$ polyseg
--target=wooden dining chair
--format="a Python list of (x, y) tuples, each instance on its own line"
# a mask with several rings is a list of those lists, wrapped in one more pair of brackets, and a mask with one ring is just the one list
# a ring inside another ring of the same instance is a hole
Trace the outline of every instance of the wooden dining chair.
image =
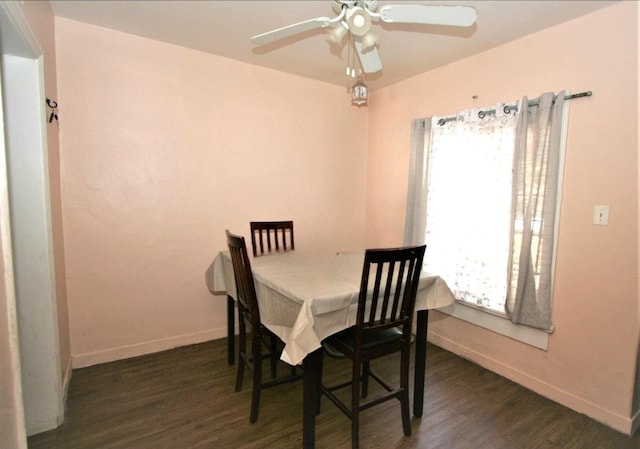
[[(252, 373), (252, 396), (250, 416), (250, 423), (256, 423), (258, 416), (258, 411), (260, 402), (261, 390), (303, 378), (302, 374), (292, 371), (289, 375), (263, 382), (262, 373), (262, 366), (263, 360), (267, 359), (271, 360), (272, 373), (275, 373), (275, 365), (278, 361), (280, 355), (271, 351), (263, 353), (263, 344), (268, 348), (272, 347), (272, 338), (279, 338), (262, 324), (250, 261), (248, 255), (244, 237), (232, 234), (226, 229), (227, 242), (230, 251), (237, 292), (236, 298), (239, 318), (239, 342), (237, 376), (235, 389), (239, 392), (242, 388), (245, 365)], [(251, 352), (247, 352), (247, 327), (251, 328)]]
[(254, 257), (268, 253), (289, 251), (295, 249), (293, 221), (250, 221), (252, 248)]
[[(255, 257), (276, 252), (285, 252), (295, 249), (295, 245), (293, 227), (293, 221), (251, 221), (250, 226), (253, 256)], [(277, 350), (277, 340), (275, 336), (271, 340), (270, 352), (275, 353)], [(271, 373), (273, 379), (277, 374), (275, 365), (272, 364)]]
[[(274, 252), (289, 251), (294, 249), (295, 245), (293, 229), (293, 221), (250, 221), (252, 251), (254, 257)], [(232, 366), (235, 362), (235, 311), (234, 299), (227, 295), (227, 313), (228, 363)], [(272, 377), (276, 376), (272, 367)], [(276, 344), (274, 339), (273, 345)]]
[[(324, 340), (352, 362), (351, 381), (328, 387), (321, 382), (321, 393), (327, 396), (351, 421), (352, 449), (359, 449), (359, 428), (360, 412), (391, 399), (400, 400), (403, 429), (405, 436), (411, 436), (409, 393), (410, 351), (412, 322), (417, 291), (425, 250), (425, 245), (414, 247), (366, 250), (358, 302), (356, 325)], [(370, 360), (400, 351), (399, 386), (394, 386), (371, 369)], [(379, 383), (384, 391), (372, 398), (368, 398), (370, 377)], [(348, 406), (333, 392), (351, 386), (351, 400)]]

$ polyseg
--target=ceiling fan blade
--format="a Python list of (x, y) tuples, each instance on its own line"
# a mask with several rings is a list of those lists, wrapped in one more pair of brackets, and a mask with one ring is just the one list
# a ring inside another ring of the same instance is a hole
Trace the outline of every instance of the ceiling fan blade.
[(381, 8), (380, 13), (380, 17), (384, 22), (397, 23), (404, 23), (427, 24), (453, 26), (471, 26), (477, 19), (476, 8), (464, 6), (442, 6), (420, 5), (388, 5)]
[(358, 41), (354, 41), (355, 45), (360, 61), (363, 72), (368, 73), (374, 73), (380, 71), (382, 68), (382, 63), (376, 47), (374, 46), (364, 52), (363, 48), (363, 44)]
[(325, 17), (320, 17), (287, 26), (251, 37), (252, 42), (257, 45), (262, 45), (274, 42), (303, 32), (328, 26), (332, 23), (332, 19)]

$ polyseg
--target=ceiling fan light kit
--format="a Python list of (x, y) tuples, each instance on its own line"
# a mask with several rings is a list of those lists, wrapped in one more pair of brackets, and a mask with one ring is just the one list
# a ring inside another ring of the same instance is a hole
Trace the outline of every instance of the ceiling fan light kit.
[(371, 26), (371, 17), (369, 13), (359, 6), (355, 6), (347, 10), (346, 17), (346, 21), (348, 25), (350, 32), (355, 36), (363, 37), (369, 30)]
[(371, 32), (366, 33), (362, 38), (362, 50), (365, 52), (372, 48), (377, 42), (378, 37), (375, 33)]
[[(329, 38), (332, 42), (342, 44), (346, 35), (350, 35), (349, 46), (358, 55), (361, 71), (367, 74), (376, 73), (382, 70), (382, 63), (377, 48), (378, 36), (370, 30), (372, 25), (377, 22), (417, 24), (466, 27), (473, 25), (478, 18), (474, 7), (462, 6), (405, 5), (392, 4), (383, 6), (378, 14), (378, 0), (333, 0), (332, 9), (338, 15), (334, 18), (322, 17), (308, 20), (280, 28), (252, 37), (251, 41), (257, 45), (265, 45), (303, 32), (321, 28), (328, 28)], [(352, 104), (359, 105), (366, 104), (368, 91), (360, 75), (358, 81), (352, 88)], [(364, 85), (364, 103), (360, 94), (356, 97), (356, 85), (360, 91)], [(354, 68), (347, 67), (347, 73), (352, 72)], [(350, 59), (347, 64), (352, 65)]]
[(339, 44), (343, 41), (348, 31), (347, 25), (342, 22), (341, 21), (338, 25), (329, 31), (329, 39), (333, 42)]

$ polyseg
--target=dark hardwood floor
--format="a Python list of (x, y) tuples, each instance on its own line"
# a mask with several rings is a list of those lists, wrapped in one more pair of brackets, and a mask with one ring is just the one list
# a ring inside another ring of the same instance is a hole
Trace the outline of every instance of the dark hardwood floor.
[[(242, 392), (234, 393), (235, 366), (227, 365), (226, 339), (136, 358), (75, 370), (70, 385), (65, 422), (59, 428), (29, 438), (29, 449), (204, 449), (215, 448), (272, 449), (301, 448), (302, 382), (264, 390), (258, 422), (252, 426), (249, 422), (250, 390), (248, 381)], [(413, 436), (403, 436), (398, 402), (393, 401), (362, 413), (361, 447), (367, 449), (586, 449), (640, 449), (640, 435), (631, 438), (570, 410), (433, 345), (428, 345), (425, 410), (423, 418), (413, 418)], [(317, 449), (350, 448), (350, 423), (327, 399), (323, 398), (322, 411), (317, 420)], [(325, 377), (348, 378), (346, 361), (325, 357)], [(392, 378), (394, 361), (389, 358), (374, 366)]]

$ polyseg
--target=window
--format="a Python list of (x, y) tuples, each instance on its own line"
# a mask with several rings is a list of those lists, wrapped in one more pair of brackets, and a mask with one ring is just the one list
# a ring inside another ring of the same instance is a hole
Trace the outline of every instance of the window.
[(415, 120), (413, 128), (405, 237), (405, 244), (426, 243), (425, 269), (441, 276), (451, 288), (459, 302), (482, 311), (481, 315), (508, 318), (512, 323), (525, 325), (532, 330), (552, 331), (551, 316), (552, 287), (566, 123), (565, 92), (557, 94), (546, 93), (531, 102), (525, 98), (510, 106), (498, 105), (492, 110), (468, 110), (452, 117)]
[[(513, 176), (515, 114), (497, 116), (492, 114), (482, 119), (473, 116), (463, 120), (449, 121), (441, 125), (432, 122), (431, 138), (427, 154), (426, 242), (428, 249), (425, 259), (425, 269), (430, 272), (437, 273), (444, 279), (460, 301), (504, 315), (510, 252), (510, 231)], [(436, 122), (441, 118), (437, 117), (432, 121)]]

